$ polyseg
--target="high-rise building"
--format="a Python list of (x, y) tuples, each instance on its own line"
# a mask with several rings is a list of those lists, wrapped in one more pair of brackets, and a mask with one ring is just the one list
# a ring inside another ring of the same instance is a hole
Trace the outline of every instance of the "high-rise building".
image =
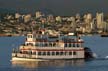
[(81, 17), (79, 13), (77, 13), (75, 17), (76, 18), (76, 22), (80, 22)]
[(92, 20), (92, 15), (93, 14), (89, 13), (85, 15), (85, 23), (89, 24)]
[(93, 25), (92, 21), (93, 17), (92, 19), (92, 14), (90, 13), (84, 15), (84, 20), (86, 32), (90, 33), (92, 30), (92, 23)]
[(39, 11), (37, 11), (36, 14), (36, 18), (40, 18), (42, 15), (43, 14)]
[(31, 19), (31, 14), (28, 14), (24, 16), (24, 22), (26, 23), (30, 21)]
[(15, 16), (16, 19), (20, 18), (22, 16), (18, 13), (16, 13)]
[(47, 21), (50, 22), (54, 22), (54, 16), (51, 14), (50, 13), (47, 17)]
[(79, 13), (77, 13), (75, 17), (76, 19), (80, 19), (81, 18)]
[(97, 26), (98, 29), (103, 29), (103, 19), (104, 17), (103, 13), (96, 13)]
[(61, 16), (58, 16), (55, 18), (57, 22), (61, 22), (62, 20)]
[(97, 31), (97, 27), (96, 18), (93, 18), (91, 25), (91, 28), (93, 32), (96, 32)]

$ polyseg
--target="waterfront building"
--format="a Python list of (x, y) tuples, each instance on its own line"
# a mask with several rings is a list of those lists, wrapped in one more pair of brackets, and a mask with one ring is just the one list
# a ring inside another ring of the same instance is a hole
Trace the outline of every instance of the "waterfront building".
[(31, 14), (28, 14), (24, 16), (24, 22), (26, 23), (30, 21), (31, 19)]
[(40, 18), (42, 15), (43, 14), (39, 11), (37, 11), (36, 14), (36, 18)]
[(51, 14), (50, 13), (47, 17), (47, 21), (53, 23), (54, 21), (54, 16)]
[(62, 20), (61, 16), (57, 16), (56, 19), (57, 22), (61, 22)]
[(91, 24), (92, 26), (92, 15), (93, 14), (89, 13), (85, 15), (84, 16), (84, 20), (86, 32), (89, 33), (92, 31)]
[(97, 27), (99, 30), (103, 29), (103, 27), (104, 15), (103, 13), (96, 13), (97, 26)]
[(18, 13), (16, 13), (15, 16), (16, 19), (18, 19), (22, 16)]
[(76, 22), (80, 22), (81, 17), (79, 13), (77, 13), (75, 17), (76, 18)]

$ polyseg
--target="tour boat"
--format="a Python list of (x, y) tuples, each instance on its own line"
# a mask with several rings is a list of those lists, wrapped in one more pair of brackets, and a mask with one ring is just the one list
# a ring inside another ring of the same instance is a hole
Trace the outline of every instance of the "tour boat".
[(19, 48), (15, 49), (13, 49), (12, 54), (12, 61), (22, 60), (23, 61), (40, 61), (44, 60), (59, 59), (83, 59), (92, 57), (92, 56), (91, 52), (89, 48), (85, 48), (84, 45), (84, 40), (79, 37), (75, 36), (59, 36), (56, 38), (51, 38), (47, 35), (41, 34), (34, 34), (30, 33), (28, 34), (27, 34), (26, 38), (25, 43), (19, 46)]

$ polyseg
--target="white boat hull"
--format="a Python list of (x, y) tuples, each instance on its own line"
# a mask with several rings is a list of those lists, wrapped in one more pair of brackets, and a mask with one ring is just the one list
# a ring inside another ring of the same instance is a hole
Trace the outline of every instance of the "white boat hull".
[(16, 57), (12, 57), (12, 60), (10, 61), (43, 61), (56, 60), (66, 60), (79, 59), (85, 59), (83, 58), (33, 58), (35, 59), (29, 58), (24, 58)]
[(36, 59), (24, 58), (16, 57), (12, 57), (12, 60), (10, 61), (48, 61), (44, 59)]

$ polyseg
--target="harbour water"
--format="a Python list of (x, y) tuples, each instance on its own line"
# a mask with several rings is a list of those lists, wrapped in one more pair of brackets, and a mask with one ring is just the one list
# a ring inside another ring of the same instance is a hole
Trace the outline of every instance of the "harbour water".
[(96, 55), (98, 59), (90, 60), (82, 60), (84, 59), (78, 60), (54, 60), (48, 61), (32, 62), (24, 62), (26, 61), (20, 62), (12, 62), (10, 61), (11, 59), (12, 48), (17, 48), (20, 44), (24, 43), (24, 37), (0, 37), (0, 71), (107, 71), (108, 69), (108, 60), (106, 59), (100, 59), (102, 58), (106, 58), (104, 57), (108, 56), (108, 37), (101, 37), (97, 35), (93, 35), (95, 36), (85, 36), (81, 37), (83, 38), (85, 42), (85, 46), (89, 47), (94, 52), (95, 52)]

